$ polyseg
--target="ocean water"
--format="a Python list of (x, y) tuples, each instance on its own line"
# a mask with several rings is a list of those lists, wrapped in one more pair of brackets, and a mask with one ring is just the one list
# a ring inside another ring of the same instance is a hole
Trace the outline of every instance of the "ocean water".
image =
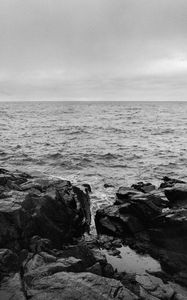
[[(117, 187), (122, 185), (126, 186), (138, 181), (149, 181), (157, 184), (164, 175), (173, 176), (187, 181), (187, 102), (86, 102), (0, 102), (0, 159), (1, 167), (21, 170), (34, 173), (41, 172), (68, 179), (77, 184), (84, 183), (89, 183), (93, 191), (92, 196), (93, 210), (112, 202)], [(104, 189), (104, 183), (113, 184), (115, 188)]]

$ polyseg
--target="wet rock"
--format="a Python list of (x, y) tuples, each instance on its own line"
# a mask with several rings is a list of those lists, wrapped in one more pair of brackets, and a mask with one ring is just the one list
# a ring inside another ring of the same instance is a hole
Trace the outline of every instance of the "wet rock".
[(104, 188), (108, 189), (106, 188), (111, 188), (115, 187), (111, 184), (106, 183), (104, 184)]
[[(85, 269), (91, 266), (97, 262), (95, 255), (96, 255), (95, 251), (97, 251), (98, 250), (92, 249), (94, 250), (90, 249), (89, 248), (86, 244), (82, 243), (84, 244), (68, 245), (66, 246), (68, 247), (64, 247), (63, 250), (59, 251), (57, 249), (55, 256), (56, 254), (57, 258), (65, 258), (74, 257), (81, 260), (82, 262), (83, 268)], [(98, 252), (98, 256), (99, 254)], [(98, 251), (99, 252), (99, 249)]]
[(138, 196), (142, 196), (143, 193), (139, 191), (135, 190), (137, 189), (126, 187), (120, 187), (117, 192), (116, 194), (117, 198), (115, 204), (122, 204), (128, 202), (132, 199), (132, 197), (136, 195)]
[(60, 299), (65, 300), (69, 299), (73, 300), (78, 298), (84, 300), (91, 299), (89, 300), (119, 299), (134, 300), (138, 298), (123, 286), (119, 281), (112, 279), (102, 277), (94, 274), (88, 273), (80, 273), (80, 274), (60, 272), (52, 275), (37, 279), (33, 280), (31, 287), (28, 287), (28, 294), (31, 300), (54, 299)]
[(56, 259), (58, 260), (54, 261), (50, 261), (49, 263), (49, 256), (47, 260), (46, 261), (46, 257), (45, 257), (40, 254), (41, 255), (35, 255), (26, 265), (24, 271), (24, 279), (27, 284), (29, 284), (36, 278), (40, 278), (44, 276), (48, 276), (59, 272), (80, 272), (84, 271), (83, 265), (81, 260), (73, 257)]
[(86, 272), (88, 272), (98, 275), (102, 276), (103, 271), (102, 273), (102, 271), (101, 264), (98, 262), (96, 263), (92, 266), (86, 269)]
[(91, 251), (94, 258), (96, 262), (98, 262), (102, 265), (106, 265), (107, 263), (106, 256), (98, 249), (92, 249)]
[(50, 251), (52, 248), (52, 244), (50, 240), (48, 239), (41, 238), (40, 236), (34, 236), (30, 239), (29, 244), (29, 249), (31, 252), (36, 253), (43, 251)]
[(84, 187), (85, 187), (86, 190), (87, 188), (88, 193), (91, 193), (92, 192), (91, 187), (89, 184), (85, 183), (81, 185)]
[(22, 281), (21, 280), (20, 275), (21, 274), (17, 273), (12, 276), (8, 278), (7, 278), (1, 283), (0, 290), (0, 299), (5, 300), (25, 300), (26, 298), (23, 289)]
[(87, 195), (77, 187), (73, 187), (69, 181), (62, 180), (51, 178), (28, 178), (24, 173), (23, 175), (15, 173), (11, 176), (8, 172), (8, 174), (2, 174), (11, 177), (16, 184), (21, 181), (20, 186), (25, 187), (22, 191), (12, 190), (6, 183), (6, 188), (1, 195), (0, 204), (0, 247), (4, 247), (17, 250), (28, 247), (30, 239), (33, 235), (38, 235), (42, 238), (46, 238), (50, 239), (54, 247), (61, 247), (63, 242), (82, 235), (85, 230), (89, 230), (90, 220), (91, 222), (90, 205), (90, 201), (88, 195)]
[(173, 186), (174, 187), (166, 188), (164, 191), (166, 196), (170, 203), (170, 205), (171, 207), (176, 206), (181, 207), (187, 207), (187, 184), (178, 184), (178, 183)]
[(143, 230), (143, 225), (139, 221), (137, 217), (130, 214), (130, 204), (125, 204), (123, 205), (113, 205), (97, 211), (95, 218), (95, 221), (97, 232), (103, 234), (107, 234), (117, 236), (122, 236), (124, 237), (129, 235), (130, 234), (134, 234), (142, 230)]
[(132, 184), (134, 185), (130, 186), (136, 190), (140, 191), (144, 193), (148, 193), (156, 189), (156, 188), (153, 184), (149, 183), (139, 182), (136, 184)]
[(104, 266), (103, 270), (103, 274), (105, 277), (112, 278), (114, 274), (114, 270), (111, 264), (109, 263), (108, 263)]
[(19, 267), (19, 260), (17, 255), (10, 250), (8, 249), (0, 249), (0, 281), (5, 275), (9, 275), (7, 274), (18, 271)]
[(153, 299), (163, 299), (168, 300), (173, 299), (174, 293), (175, 293), (172, 287), (168, 284), (164, 284), (162, 280), (159, 278), (151, 275), (145, 274), (147, 275), (137, 275), (136, 278), (137, 283), (140, 285), (140, 297), (141, 297), (146, 300)]
[(185, 182), (181, 180), (173, 178), (172, 178), (165, 176), (161, 179), (165, 182), (163, 182), (160, 184), (160, 188), (172, 187), (173, 186), (177, 183), (185, 184)]

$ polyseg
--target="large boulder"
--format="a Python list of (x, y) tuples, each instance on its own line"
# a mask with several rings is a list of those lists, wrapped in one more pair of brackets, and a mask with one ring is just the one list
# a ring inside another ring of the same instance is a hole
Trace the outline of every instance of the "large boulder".
[(106, 207), (107, 208), (97, 210), (95, 218), (95, 222), (97, 231), (99, 233), (125, 237), (134, 234), (143, 230), (144, 229), (143, 225), (136, 215), (133, 215), (132, 212), (133, 209), (131, 204), (127, 203), (126, 204), (120, 205), (113, 205)]
[(1, 170), (1, 176), (7, 178), (1, 180), (2, 187), (0, 197), (0, 247), (4, 247), (17, 250), (28, 246), (29, 241), (32, 236), (37, 235), (41, 237), (50, 239), (54, 247), (61, 247), (63, 242), (82, 235), (86, 231), (88, 231), (91, 219), (89, 195), (85, 193), (77, 187), (73, 187), (69, 181), (53, 178), (32, 178), (28, 175), (19, 173), (15, 173), (11, 174)]
[(162, 215), (162, 209), (165, 204), (165, 199), (155, 193), (146, 194), (130, 189), (122, 189), (118, 190), (117, 199), (114, 205), (109, 206), (102, 209), (97, 210), (96, 214), (95, 219), (96, 228), (98, 233), (115, 235), (118, 236), (125, 237), (129, 235), (133, 235), (144, 230), (146, 228), (152, 226), (152, 222)]

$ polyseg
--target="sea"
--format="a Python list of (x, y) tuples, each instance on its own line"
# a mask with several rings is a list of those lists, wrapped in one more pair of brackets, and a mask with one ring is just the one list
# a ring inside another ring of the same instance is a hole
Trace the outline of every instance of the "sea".
[[(187, 102), (134, 102), (102, 101), (98, 102), (76, 101), (54, 102), (56, 101), (28, 102), (0, 102), (0, 166), (11, 170), (16, 169), (34, 174), (42, 173), (70, 180), (74, 184), (90, 183), (92, 190), (91, 198), (93, 211), (100, 207), (110, 204), (114, 200), (116, 191), (119, 186), (128, 186), (139, 181), (151, 182), (158, 185), (164, 175), (180, 179), (187, 180)], [(112, 185), (105, 189), (104, 184)]]

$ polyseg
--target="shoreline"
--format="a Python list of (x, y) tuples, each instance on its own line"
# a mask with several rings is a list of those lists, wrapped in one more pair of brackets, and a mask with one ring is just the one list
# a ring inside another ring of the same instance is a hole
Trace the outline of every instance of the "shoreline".
[[(103, 291), (109, 292), (108, 286), (114, 285), (114, 294), (108, 294), (108, 299), (122, 299), (121, 295), (130, 299), (141, 299), (143, 291), (145, 297), (156, 297), (153, 299), (163, 299), (164, 295), (173, 300), (184, 299), (187, 295), (187, 277), (185, 273), (187, 263), (185, 237), (186, 230), (185, 201), (187, 194), (187, 184), (178, 180), (165, 177), (159, 189), (150, 183), (139, 182), (131, 187), (122, 187), (117, 190), (114, 204), (97, 210), (95, 218), (97, 235), (89, 235), (89, 229), (91, 222), (90, 200), (92, 200), (91, 187), (86, 184), (81, 187), (72, 186), (69, 181), (45, 176), (36, 177), (19, 171), (15, 172), (0, 169), (0, 216), (1, 229), (0, 234), (0, 259), (1, 273), (0, 297), (4, 300), (9, 299), (14, 295), (14, 299), (40, 299), (40, 291), (42, 284), (46, 284), (46, 299), (54, 299), (62, 292), (62, 299), (66, 299), (71, 295), (73, 300), (77, 291), (82, 295), (86, 293), (88, 299), (104, 299), (102, 295)], [(143, 265), (143, 257), (147, 257), (148, 270), (137, 272), (130, 272), (127, 267), (116, 270), (115, 263), (123, 262), (126, 258), (129, 262), (139, 257), (140, 261), (140, 270)], [(151, 263), (158, 260), (162, 266), (160, 270), (157, 264), (155, 268), (149, 269)], [(59, 281), (58, 290), (54, 292), (53, 285)], [(86, 281), (88, 280), (93, 283), (85, 290)], [(101, 284), (95, 291), (94, 284)], [(178, 245), (174, 243), (176, 236)], [(169, 231), (172, 235), (168, 236)]]

